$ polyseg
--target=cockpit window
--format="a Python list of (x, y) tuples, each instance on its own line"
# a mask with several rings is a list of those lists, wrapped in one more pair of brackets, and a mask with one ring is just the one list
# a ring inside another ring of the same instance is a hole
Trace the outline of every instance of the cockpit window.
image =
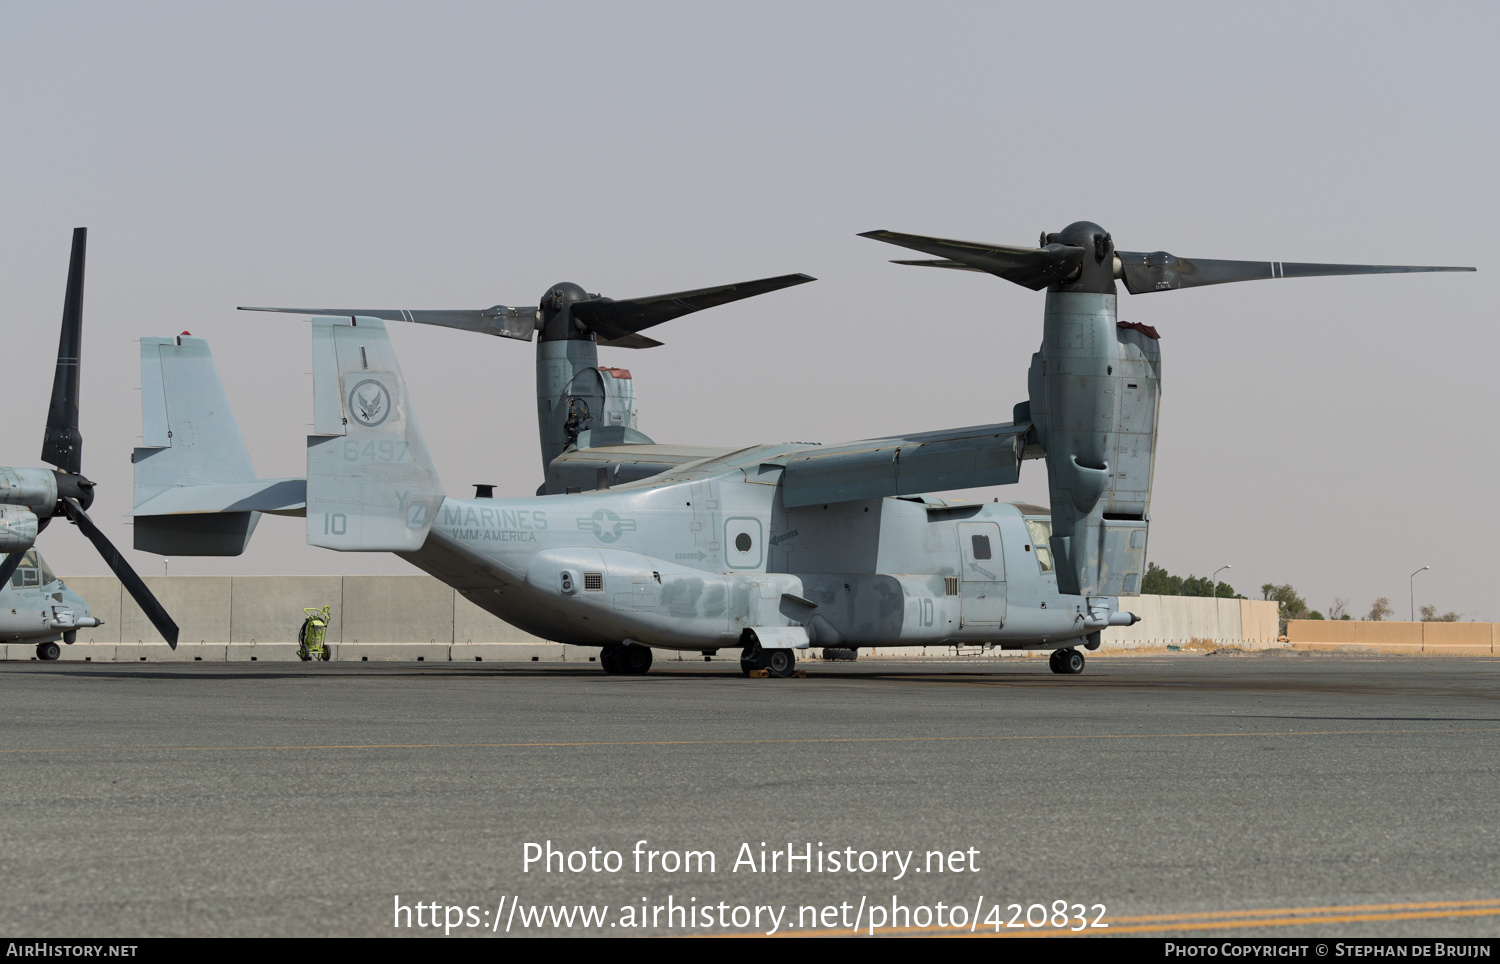
[(989, 536), (976, 534), (971, 537), (972, 551), (974, 559), (979, 560), (987, 560), (992, 558)]
[(11, 578), (11, 586), (18, 588), (37, 587), (54, 581), (56, 577), (42, 560), (37, 551), (33, 549), (25, 553), (19, 566)]
[(1050, 519), (1025, 519), (1032, 540), (1034, 550), (1041, 572), (1052, 572), (1054, 568), (1053, 557), (1050, 548), (1050, 541), (1052, 533), (1052, 525)]

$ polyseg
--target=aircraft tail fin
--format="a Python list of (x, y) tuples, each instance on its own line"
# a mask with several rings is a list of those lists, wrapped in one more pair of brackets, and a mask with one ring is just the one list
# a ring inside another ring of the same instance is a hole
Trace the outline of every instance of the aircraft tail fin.
[(307, 543), (344, 551), (413, 551), (422, 547), (445, 495), (429, 453), (383, 320), (369, 316), (313, 317), (314, 433), (307, 438)]
[(143, 446), (134, 449), (134, 548), (166, 555), (238, 555), (243, 552), (263, 512), (300, 515), (306, 497), (301, 479), (258, 479), (205, 339), (185, 335), (141, 338)]

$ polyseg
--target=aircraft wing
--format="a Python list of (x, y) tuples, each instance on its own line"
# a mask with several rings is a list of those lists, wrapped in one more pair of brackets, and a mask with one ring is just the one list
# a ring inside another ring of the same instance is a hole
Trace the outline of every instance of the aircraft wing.
[(802, 451), (787, 457), (782, 483), (784, 506), (791, 507), (1016, 483), (1031, 422), (984, 425), (843, 444)]

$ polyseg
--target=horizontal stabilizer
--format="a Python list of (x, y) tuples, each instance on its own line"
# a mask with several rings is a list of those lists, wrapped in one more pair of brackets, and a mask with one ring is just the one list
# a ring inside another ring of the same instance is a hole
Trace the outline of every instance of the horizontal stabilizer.
[(1031, 423), (1003, 423), (866, 441), (822, 448), (788, 458), (782, 484), (783, 503), (787, 508), (994, 485), (1017, 483), (1021, 457)]
[(306, 499), (306, 479), (289, 478), (179, 486), (166, 490), (135, 508), (135, 515), (192, 514), (254, 511), (285, 515), (304, 515)]
[(316, 434), (307, 438), (307, 542), (312, 545), (346, 551), (412, 552), (423, 546), (444, 496), (383, 320), (364, 316), (352, 318), (321, 317), (313, 319), (314, 413)]

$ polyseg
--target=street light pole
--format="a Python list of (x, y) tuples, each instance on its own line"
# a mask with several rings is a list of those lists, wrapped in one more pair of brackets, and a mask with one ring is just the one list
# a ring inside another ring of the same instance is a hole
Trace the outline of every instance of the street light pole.
[(1214, 571), (1214, 572), (1211, 578), (1214, 590), (1214, 598), (1217, 599), (1217, 574), (1227, 569), (1232, 569), (1231, 565), (1227, 564)]
[(1411, 621), (1415, 621), (1414, 592), (1414, 579), (1415, 575), (1423, 571), (1428, 571), (1431, 567), (1425, 566), (1420, 569), (1413, 572), (1409, 578), (1410, 603), (1411, 607), (1410, 613)]

